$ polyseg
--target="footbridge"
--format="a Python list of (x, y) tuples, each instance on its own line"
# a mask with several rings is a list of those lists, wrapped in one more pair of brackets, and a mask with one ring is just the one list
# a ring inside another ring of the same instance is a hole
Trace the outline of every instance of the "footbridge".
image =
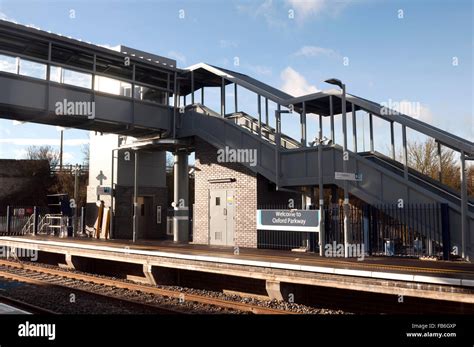
[[(257, 164), (241, 163), (276, 184), (279, 189), (289, 189), (306, 192), (310, 189), (332, 185), (338, 186), (347, 192), (346, 197), (353, 196), (369, 204), (412, 204), (435, 203), (444, 205), (448, 217), (441, 222), (449, 232), (451, 245), (459, 248), (461, 256), (466, 259), (474, 257), (474, 201), (468, 198), (466, 161), (474, 158), (474, 146), (472, 142), (373, 102), (337, 89), (333, 89), (299, 97), (294, 97), (243, 74), (202, 63), (183, 69), (178, 68), (173, 60), (123, 46), (116, 51), (74, 39), (0, 20), (0, 118), (133, 136), (154, 146), (173, 141), (186, 144), (198, 137), (217, 148), (256, 150)], [(435, 140), (438, 147), (439, 177), (435, 180), (408, 166), (407, 130), (416, 132)], [(442, 175), (442, 147), (458, 152), (460, 160), (461, 191), (454, 190), (444, 183)], [(374, 145), (374, 118), (382, 119), (390, 124), (389, 157), (377, 152)], [(366, 117), (369, 121), (370, 151), (358, 149), (357, 118)], [(299, 114), (300, 139), (294, 139), (282, 130), (281, 121), (288, 113)], [(242, 89), (254, 93), (257, 106), (256, 114), (245, 113), (239, 104), (238, 93)], [(309, 143), (307, 135), (307, 117), (310, 113), (319, 117), (319, 130), (315, 141)], [(220, 110), (206, 106), (206, 88), (220, 88)], [(396, 156), (395, 126), (401, 127), (401, 159)], [(358, 180), (337, 179), (335, 172), (356, 174)], [(336, 139), (335, 122), (340, 118), (342, 122), (343, 136)], [(322, 123), (327, 116), (330, 120), (330, 129), (325, 142)], [(234, 105), (226, 104), (226, 91), (233, 87)], [(346, 117), (352, 117), (352, 134), (348, 133)], [(319, 208), (324, 204), (323, 190), (319, 189)], [(423, 225), (424, 221), (415, 216), (409, 216), (414, 221)]]

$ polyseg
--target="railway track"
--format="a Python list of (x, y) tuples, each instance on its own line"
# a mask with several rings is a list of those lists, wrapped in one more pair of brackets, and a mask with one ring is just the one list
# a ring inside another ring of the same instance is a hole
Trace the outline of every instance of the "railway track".
[[(143, 309), (149, 312), (151, 311), (155, 313), (164, 314), (182, 314), (183, 312), (167, 308), (159, 307), (155, 305), (150, 305), (112, 296), (108, 296), (97, 292), (78, 288), (74, 288), (66, 284), (57, 283), (59, 282), (52, 278), (39, 278), (38, 274), (46, 274), (41, 272), (31, 272), (28, 274), (13, 273), (9, 271), (0, 270), (0, 277), (9, 281), (13, 281), (17, 282), (26, 283), (38, 286), (48, 286), (48, 288), (60, 288), (75, 292), (76, 294), (80, 293), (89, 295), (93, 295), (104, 299), (108, 301), (126, 305), (130, 307), (133, 307), (139, 310)], [(29, 307), (33, 312), (52, 314), (56, 314), (58, 313), (26, 302), (4, 296), (6, 300), (10, 300), (13, 302), (17, 302), (17, 305), (24, 305), (26, 310), (30, 312)], [(21, 268), (15, 267), (10, 267), (17, 270), (22, 270)]]
[(39, 306), (28, 303), (18, 300), (2, 295), (0, 295), (0, 303), (8, 305), (18, 309), (21, 310), (25, 311), (31, 314), (45, 314), (56, 315), (57, 313), (53, 311), (43, 308)]
[[(9, 277), (14, 278), (19, 281), (28, 281), (33, 284), (43, 285), (46, 284), (64, 287), (76, 290), (65, 284), (58, 283), (58, 279), (79, 281), (107, 287), (117, 288), (160, 296), (179, 300), (179, 302), (191, 302), (203, 305), (215, 306), (233, 311), (245, 312), (255, 314), (294, 314), (294, 312), (252, 304), (222, 299), (195, 294), (185, 293), (173, 290), (127, 282), (85, 274), (44, 267), (37, 265), (26, 264), (0, 260), (0, 266), (4, 268), (0, 270), (0, 277)], [(41, 275), (51, 276), (49, 279), (37, 279)], [(183, 313), (178, 311), (169, 311), (164, 313)], [(16, 271), (22, 271), (21, 275)], [(30, 271), (30, 274), (25, 274)]]

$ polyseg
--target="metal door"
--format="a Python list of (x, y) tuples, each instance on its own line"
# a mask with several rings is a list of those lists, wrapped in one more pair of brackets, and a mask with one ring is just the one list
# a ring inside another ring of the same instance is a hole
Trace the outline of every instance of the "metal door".
[(209, 195), (209, 239), (211, 245), (234, 245), (234, 205), (233, 190), (210, 190)]
[(137, 214), (138, 222), (138, 233), (137, 237), (143, 237), (151, 232), (152, 224), (153, 226), (153, 198), (148, 196), (137, 196), (138, 208)]

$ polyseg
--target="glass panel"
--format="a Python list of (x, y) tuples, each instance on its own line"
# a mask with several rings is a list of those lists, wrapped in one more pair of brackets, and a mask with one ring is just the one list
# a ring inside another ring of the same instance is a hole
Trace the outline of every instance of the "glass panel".
[(61, 67), (51, 66), (50, 69), (50, 81), (61, 83), (62, 68)]
[(21, 75), (42, 79), (46, 79), (46, 66), (45, 64), (37, 63), (32, 61), (21, 59), (20, 62), (20, 67), (19, 74)]
[(55, 82), (67, 84), (71, 85), (90, 89), (92, 86), (92, 75), (90, 74), (64, 69), (61, 67), (51, 66), (50, 73), (50, 80)]
[(0, 55), (0, 71), (4, 72), (15, 73), (16, 73), (16, 58), (4, 55)]
[(135, 86), (134, 94), (134, 98), (139, 100), (143, 100), (150, 101), (165, 105), (167, 96), (166, 97), (166, 92), (146, 87), (139, 86)]
[(101, 76), (95, 76), (95, 85), (94, 87), (96, 91), (108, 93), (116, 95), (131, 97), (131, 84), (110, 78)]
[(70, 70), (63, 69), (63, 83), (65, 84), (69, 84), (71, 85), (90, 89), (92, 86), (92, 75), (90, 74), (83, 73)]
[(220, 206), (220, 197), (216, 197), (215, 201), (215, 205), (218, 206)]

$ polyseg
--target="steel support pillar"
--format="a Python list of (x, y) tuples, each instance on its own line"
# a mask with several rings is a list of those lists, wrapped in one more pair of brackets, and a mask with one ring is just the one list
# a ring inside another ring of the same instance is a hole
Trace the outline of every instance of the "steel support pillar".
[(394, 123), (392, 120), (390, 123), (390, 127), (391, 145), (391, 157), (394, 161), (395, 159), (395, 144), (394, 127)]
[(461, 149), (461, 159), (460, 157), (461, 163), (461, 255), (463, 259), (466, 259), (467, 254), (466, 253), (467, 231), (468, 224), (467, 217), (467, 206), (468, 202), (467, 187), (466, 171), (465, 154)]
[(353, 147), (354, 153), (356, 153), (358, 152), (357, 147), (357, 130), (356, 117), (356, 113), (354, 104), (351, 104), (352, 108), (352, 121), (353, 139)]
[(191, 104), (194, 104), (195, 103), (195, 99), (194, 82), (194, 71), (191, 71)]
[(189, 242), (189, 189), (188, 166), (188, 153), (185, 151), (178, 151), (174, 153), (174, 209), (173, 224), (173, 238), (174, 242)]
[(331, 138), (332, 144), (335, 144), (335, 133), (334, 114), (333, 101), (333, 97), (332, 94), (329, 98), (330, 102), (330, 118)]
[(226, 112), (225, 103), (225, 80), (226, 79), (222, 78), (221, 87), (221, 116), (224, 117)]
[(265, 98), (265, 123), (268, 127), (269, 125), (269, 113), (268, 102), (268, 98)]
[(302, 147), (306, 147), (307, 132), (306, 123), (306, 104), (303, 100), (302, 106), (303, 105), (301, 114), (300, 115), (300, 123), (301, 137), (301, 141)]
[(407, 181), (408, 179), (408, 158), (407, 143), (406, 126), (404, 125), (402, 125), (402, 138), (403, 150), (404, 170), (404, 177)]
[(442, 184), (442, 153), (441, 144), (438, 140), (437, 142), (437, 148), (438, 166), (438, 179)]
[(234, 85), (234, 112), (238, 113), (238, 86), (235, 82)]
[[(349, 234), (349, 204), (348, 183), (345, 179), (343, 184), (344, 196), (343, 206), (344, 218), (344, 256), (348, 258), (348, 250), (349, 242), (348, 244)], [(347, 171), (348, 154), (347, 147), (347, 127), (346, 106), (345, 89), (344, 85), (342, 92), (342, 109), (343, 131), (343, 172), (346, 173)]]
[(262, 118), (261, 101), (261, 96), (259, 93), (257, 98), (258, 108), (258, 133), (261, 138), (261, 130)]
[(138, 163), (139, 155), (137, 150), (135, 150), (134, 155), (134, 189), (133, 202), (134, 200), (133, 207), (133, 242), (136, 242), (138, 235)]
[(370, 145), (370, 151), (373, 152), (374, 152), (374, 141), (373, 124), (373, 116), (370, 112), (369, 117), (369, 127)]
[(323, 164), (323, 158), (322, 160), (323, 153), (322, 149), (323, 145), (322, 140), (323, 136), (323, 132), (322, 121), (323, 120), (322, 115), (319, 115), (319, 136), (320, 142), (318, 145), (318, 175), (319, 197), (319, 214), (320, 218), (319, 229), (319, 252), (320, 256), (324, 256), (325, 236), (325, 226), (324, 203), (324, 197), (323, 172), (322, 168)]

